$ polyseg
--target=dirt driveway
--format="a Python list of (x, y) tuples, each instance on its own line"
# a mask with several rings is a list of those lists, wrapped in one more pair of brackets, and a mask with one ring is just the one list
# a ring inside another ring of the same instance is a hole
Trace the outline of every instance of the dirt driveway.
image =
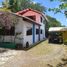
[[(67, 59), (66, 52), (67, 52), (66, 49), (67, 51), (67, 46), (55, 44), (49, 44), (47, 43), (49, 42), (45, 41), (32, 48), (27, 51), (19, 50), (10, 50), (7, 52), (7, 56), (6, 56), (8, 59), (4, 58), (5, 59), (0, 59), (3, 60), (4, 63), (0, 64), (0, 67), (60, 67), (62, 66), (58, 66), (60, 63), (63, 64), (65, 63), (61, 60), (62, 58)], [(63, 67), (67, 67), (66, 65), (67, 65), (66, 63), (65, 65)], [(9, 54), (9, 58), (8, 57), (8, 53)], [(2, 56), (0, 57), (3, 58)], [(67, 62), (67, 60), (65, 61), (66, 62)]]

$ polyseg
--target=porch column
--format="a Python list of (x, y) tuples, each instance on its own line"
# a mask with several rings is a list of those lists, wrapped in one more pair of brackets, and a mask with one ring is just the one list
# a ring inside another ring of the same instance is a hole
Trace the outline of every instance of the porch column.
[(35, 23), (33, 23), (32, 34), (33, 38), (31, 39), (33, 39), (33, 43), (35, 43), (35, 34), (36, 36), (35, 31)]

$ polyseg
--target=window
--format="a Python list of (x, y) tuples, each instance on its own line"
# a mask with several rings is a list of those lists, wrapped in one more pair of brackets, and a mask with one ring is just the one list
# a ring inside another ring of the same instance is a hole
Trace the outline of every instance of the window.
[(43, 21), (42, 16), (41, 18), (40, 16), (41, 22), (42, 24)]
[(43, 31), (41, 28), (41, 33), (42, 35)]
[(26, 35), (32, 35), (32, 28), (31, 28), (26, 31)]
[(12, 26), (11, 29), (6, 29), (4, 26), (1, 30), (0, 28), (0, 35), (12, 35), (12, 37), (15, 33), (15, 27)]
[(39, 34), (39, 29), (36, 29), (36, 34)]

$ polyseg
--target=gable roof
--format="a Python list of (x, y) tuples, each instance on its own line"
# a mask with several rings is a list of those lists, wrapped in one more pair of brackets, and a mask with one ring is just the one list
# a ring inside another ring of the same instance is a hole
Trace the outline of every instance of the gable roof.
[(32, 11), (42, 15), (45, 19), (47, 22), (48, 20), (46, 16), (46, 15), (39, 11), (31, 9), (32, 8), (28, 8), (28, 9), (23, 10), (16, 13), (18, 16), (19, 14), (22, 15), (27, 12), (30, 11)]
[(40, 26), (42, 25), (38, 23), (35, 23), (37, 22), (27, 17), (15, 14), (16, 13), (12, 13), (12, 14), (21, 18), (25, 19), (25, 21), (29, 21), (29, 23), (33, 23)]
[(32, 11), (42, 15), (42, 16), (44, 15), (40, 12), (36, 10), (34, 10), (30, 8), (28, 9), (27, 9), (17, 12), (17, 14), (22, 14), (22, 15), (27, 12), (30, 11)]

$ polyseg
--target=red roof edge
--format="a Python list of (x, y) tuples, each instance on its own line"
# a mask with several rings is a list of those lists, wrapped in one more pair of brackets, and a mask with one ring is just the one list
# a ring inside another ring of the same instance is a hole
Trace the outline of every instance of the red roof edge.
[(29, 8), (26, 9), (18, 12), (15, 14), (20, 15), (18, 14), (22, 15), (28, 11), (33, 11), (38, 13), (42, 15), (46, 20), (47, 21), (49, 22), (48, 17), (47, 19), (46, 15), (39, 11)]

